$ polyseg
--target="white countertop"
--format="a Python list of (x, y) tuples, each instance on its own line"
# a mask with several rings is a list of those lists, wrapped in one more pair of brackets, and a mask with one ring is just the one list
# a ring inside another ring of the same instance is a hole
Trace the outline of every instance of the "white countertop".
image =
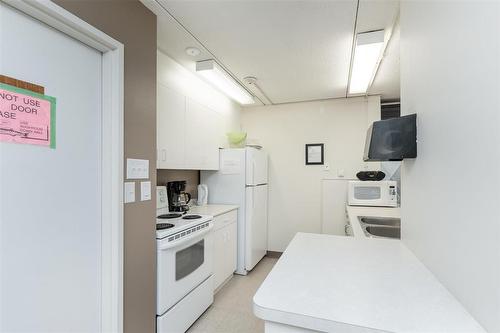
[(462, 306), (400, 241), (389, 241), (382, 239), (360, 239), (349, 237), (318, 234), (298, 233), (288, 247), (254, 296), (254, 314), (264, 320), (321, 331), (375, 332), (379, 330), (395, 332), (485, 332), (481, 327)]
[(211, 204), (207, 204), (209, 205), (198, 206), (194, 205), (190, 207), (189, 213), (194, 214), (206, 215), (217, 216), (231, 211), (239, 208), (239, 206), (235, 205), (225, 205)]
[[(358, 216), (386, 217), (397, 218), (401, 218), (400, 207), (379, 207), (357, 206), (346, 206), (346, 208), (353, 234), (354, 238), (367, 238), (362, 231), (361, 226), (358, 220)], [(404, 227), (403, 223), (401, 227)]]

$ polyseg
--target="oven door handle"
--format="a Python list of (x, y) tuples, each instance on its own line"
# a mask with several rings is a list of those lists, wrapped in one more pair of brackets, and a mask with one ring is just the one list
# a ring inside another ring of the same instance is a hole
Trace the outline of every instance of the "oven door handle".
[(210, 223), (208, 227), (207, 227), (202, 231), (184, 237), (180, 239), (169, 242), (168, 241), (162, 242), (158, 245), (158, 250), (166, 250), (177, 247), (186, 243), (187, 242), (205, 235), (210, 232), (213, 227), (213, 223)]

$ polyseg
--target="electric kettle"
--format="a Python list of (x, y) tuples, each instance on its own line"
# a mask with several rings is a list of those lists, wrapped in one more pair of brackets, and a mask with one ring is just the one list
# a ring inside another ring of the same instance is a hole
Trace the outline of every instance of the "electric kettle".
[(208, 186), (205, 184), (199, 184), (197, 190), (198, 188), (198, 194), (197, 205), (201, 206), (203, 205), (207, 205), (208, 201)]

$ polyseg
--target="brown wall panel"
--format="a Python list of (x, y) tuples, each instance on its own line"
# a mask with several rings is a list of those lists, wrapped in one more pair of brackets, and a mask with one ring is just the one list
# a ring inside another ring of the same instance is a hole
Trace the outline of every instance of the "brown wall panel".
[(197, 199), (197, 186), (200, 180), (200, 172), (197, 170), (176, 170), (162, 169), (157, 171), (157, 185), (166, 185), (167, 182), (172, 181), (186, 180), (186, 192), (190, 193), (193, 199)]

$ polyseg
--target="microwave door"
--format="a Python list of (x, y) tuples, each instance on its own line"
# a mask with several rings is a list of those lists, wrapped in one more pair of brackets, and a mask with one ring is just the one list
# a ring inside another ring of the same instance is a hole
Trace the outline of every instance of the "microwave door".
[(382, 181), (378, 182), (362, 181), (354, 181), (349, 184), (348, 201), (349, 205), (360, 206), (370, 206), (393, 207), (397, 207), (396, 182), (392, 181)]
[(379, 186), (355, 186), (354, 189), (354, 197), (356, 200), (367, 201), (377, 201), (382, 199), (381, 187)]

